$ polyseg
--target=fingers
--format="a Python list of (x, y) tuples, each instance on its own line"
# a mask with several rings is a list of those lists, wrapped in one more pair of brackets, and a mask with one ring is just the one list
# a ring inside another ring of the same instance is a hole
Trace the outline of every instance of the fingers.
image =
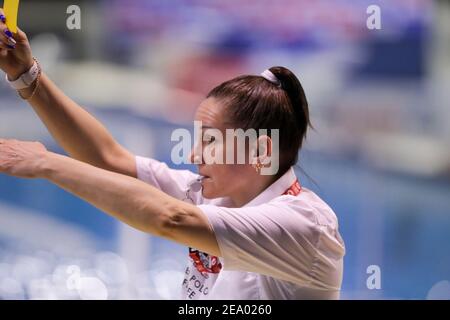
[(28, 41), (27, 34), (18, 27), (17, 28), (17, 33), (13, 34), (14, 39), (18, 42)]
[(13, 144), (18, 143), (30, 143), (37, 144), (41, 145), (42, 143), (38, 141), (26, 141), (14, 139), (8, 139), (0, 138), (0, 144), (5, 144), (9, 143)]
[(0, 145), (3, 144), (12, 143), (16, 143), (21, 141), (14, 139), (6, 139), (0, 138)]
[(7, 30), (3, 32), (5, 33), (0, 33), (0, 42), (1, 48), (6, 49), (14, 49), (17, 43), (17, 42), (12, 36), (12, 34), (10, 37), (10, 33), (9, 30), (5, 29)]
[(12, 46), (14, 46), (18, 43), (17, 42), (13, 37), (12, 33), (7, 29), (6, 29), (1, 33), (0, 34), (0, 40), (3, 42)]
[(2, 8), (0, 8), (0, 41), (5, 44), (7, 50), (8, 49), (14, 49), (15, 45), (19, 42), (25, 42), (28, 40), (25, 32), (24, 32), (19, 28), (17, 28), (17, 33), (12, 33), (7, 27), (6, 23), (7, 19)]
[(6, 23), (6, 18), (2, 9), (0, 9), (0, 48), (10, 50), (10, 49), (14, 49), (17, 42), (14, 38), (12, 32), (7, 28)]

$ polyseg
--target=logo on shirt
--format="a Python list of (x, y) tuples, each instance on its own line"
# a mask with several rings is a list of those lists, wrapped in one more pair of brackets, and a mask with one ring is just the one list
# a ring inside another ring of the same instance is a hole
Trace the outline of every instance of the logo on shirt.
[(209, 278), (208, 273), (219, 273), (222, 268), (222, 265), (219, 260), (216, 256), (212, 256), (208, 254), (192, 248), (189, 248), (189, 255), (193, 261), (194, 265), (199, 272), (206, 278)]
[(188, 299), (199, 299), (200, 297), (208, 295), (216, 280), (218, 275), (222, 268), (222, 264), (218, 258), (197, 250), (189, 248), (190, 263), (185, 272), (185, 278), (182, 285), (184, 293), (184, 297)]

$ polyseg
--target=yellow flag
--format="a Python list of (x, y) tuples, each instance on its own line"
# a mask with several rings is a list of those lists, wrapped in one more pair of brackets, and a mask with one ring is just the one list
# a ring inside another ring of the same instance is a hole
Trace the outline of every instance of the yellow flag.
[(14, 33), (17, 33), (17, 20), (19, 5), (19, 0), (4, 0), (4, 4), (3, 9), (5, 13), (6, 20), (6, 24), (9, 30)]

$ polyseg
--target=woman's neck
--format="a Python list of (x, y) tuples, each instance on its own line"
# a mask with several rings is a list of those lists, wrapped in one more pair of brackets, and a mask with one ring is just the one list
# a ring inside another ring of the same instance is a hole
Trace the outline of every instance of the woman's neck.
[(258, 174), (257, 178), (252, 179), (248, 179), (248, 184), (240, 188), (236, 193), (229, 196), (235, 207), (241, 207), (245, 205), (254, 199), (278, 179), (278, 176), (264, 176)]

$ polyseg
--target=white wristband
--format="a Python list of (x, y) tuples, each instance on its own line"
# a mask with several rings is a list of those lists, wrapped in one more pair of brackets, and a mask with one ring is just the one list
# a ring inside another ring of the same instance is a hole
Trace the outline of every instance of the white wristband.
[(34, 61), (34, 63), (32, 67), (26, 72), (20, 76), (17, 80), (13, 81), (9, 80), (7, 74), (6, 76), (6, 80), (13, 89), (18, 90), (24, 89), (30, 87), (32, 84), (37, 78), (40, 72), (39, 67), (36, 61)]

